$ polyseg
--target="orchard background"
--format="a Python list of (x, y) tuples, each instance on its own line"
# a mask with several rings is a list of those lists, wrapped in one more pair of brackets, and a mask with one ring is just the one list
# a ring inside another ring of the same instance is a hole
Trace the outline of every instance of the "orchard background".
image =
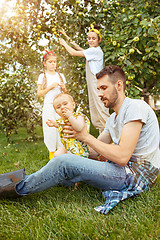
[[(29, 132), (33, 132), (35, 126), (41, 123), (40, 105), (44, 100), (38, 99), (36, 91), (37, 87), (36, 81), (42, 69), (42, 65), (41, 61), (45, 49), (55, 51), (58, 57), (58, 63), (60, 71), (64, 73), (68, 83), (68, 89), (76, 101), (81, 106), (88, 115), (88, 108), (87, 87), (85, 79), (85, 58), (71, 57), (56, 40), (53, 36), (60, 37), (59, 30), (63, 27), (69, 36), (83, 48), (88, 48), (87, 41), (87, 33), (90, 28), (90, 24), (99, 24), (101, 28), (102, 39), (101, 46), (104, 52), (106, 65), (111, 64), (119, 65), (125, 71), (127, 78), (127, 85), (126, 94), (130, 97), (135, 98), (139, 98), (143, 97), (148, 102), (149, 95), (158, 96), (160, 93), (160, 18), (159, 12), (160, 6), (159, 0), (137, 0), (127, 1), (88, 0), (78, 1), (72, 0), (68, 1), (62, 0), (5, 0), (0, 10), (0, 27), (1, 31), (0, 38), (0, 84), (1, 88), (0, 95), (0, 130), (5, 134), (8, 139), (21, 126), (25, 126)], [(11, 7), (10, 13), (7, 4)]]

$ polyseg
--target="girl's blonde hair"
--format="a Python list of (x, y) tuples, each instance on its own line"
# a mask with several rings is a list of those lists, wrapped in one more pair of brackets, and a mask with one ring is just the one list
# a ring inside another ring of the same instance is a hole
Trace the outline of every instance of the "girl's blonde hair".
[(70, 94), (66, 93), (61, 93), (59, 94), (55, 97), (53, 101), (53, 106), (55, 101), (55, 100), (61, 97), (66, 96), (67, 96), (74, 104), (75, 102), (73, 98)]
[[(45, 62), (52, 56), (54, 56), (56, 59), (57, 61), (57, 57), (55, 53), (53, 52), (55, 51), (49, 51), (51, 52), (45, 51), (47, 52), (43, 57), (43, 63), (42, 61), (43, 67), (43, 71), (44, 75), (42, 84), (42, 88), (43, 90), (46, 89), (47, 85), (47, 79), (45, 69), (44, 62)], [(56, 71), (58, 74), (60, 78), (61, 83), (64, 83), (63, 79), (60, 73), (59, 72), (57, 65), (56, 67)]]

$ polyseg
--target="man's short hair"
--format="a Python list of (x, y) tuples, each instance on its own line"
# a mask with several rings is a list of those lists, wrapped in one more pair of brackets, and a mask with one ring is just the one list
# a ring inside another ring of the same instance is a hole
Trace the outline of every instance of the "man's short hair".
[(121, 80), (123, 83), (124, 89), (125, 91), (126, 83), (126, 77), (124, 72), (120, 67), (113, 65), (108, 65), (110, 66), (105, 66), (100, 72), (96, 74), (96, 78), (99, 79), (106, 75), (108, 76), (110, 81), (114, 84), (119, 80)]

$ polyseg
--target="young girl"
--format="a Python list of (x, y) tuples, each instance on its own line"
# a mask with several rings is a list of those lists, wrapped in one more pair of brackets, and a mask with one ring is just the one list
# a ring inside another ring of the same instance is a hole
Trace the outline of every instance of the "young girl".
[(65, 138), (64, 135), (63, 131), (63, 127), (70, 123), (73, 128), (77, 131), (81, 131), (84, 126), (85, 123), (89, 132), (90, 124), (90, 122), (88, 118), (82, 113), (80, 111), (74, 112), (75, 107), (75, 103), (71, 95), (61, 93), (54, 99), (53, 104), (54, 108), (56, 112), (61, 118), (55, 121), (49, 118), (47, 122), (46, 122), (49, 127), (53, 127), (58, 128), (59, 134), (61, 138), (61, 142), (63, 143), (63, 146), (56, 151), (54, 155), (55, 156), (61, 155), (63, 154), (70, 153), (84, 157), (88, 157), (89, 153), (87, 145), (73, 138)]
[(99, 132), (102, 132), (105, 126), (106, 120), (108, 119), (109, 115), (109, 110), (104, 107), (104, 105), (98, 96), (97, 84), (97, 80), (95, 75), (100, 71), (101, 71), (104, 66), (104, 55), (102, 50), (100, 46), (99, 45), (101, 41), (101, 35), (99, 30), (100, 30), (99, 26), (94, 25), (96, 26), (91, 25), (91, 29), (88, 33), (88, 44), (91, 47), (85, 50), (75, 43), (76, 42), (71, 41), (70, 37), (66, 34), (64, 30), (59, 31), (71, 42), (71, 44), (75, 47), (73, 48), (71, 47), (67, 44), (65, 40), (61, 38), (60, 40), (60, 44), (65, 47), (66, 50), (73, 56), (85, 57), (86, 59), (86, 79), (88, 88), (89, 106), (90, 113), (91, 117), (91, 120), (94, 126), (98, 129), (99, 129)]
[(44, 142), (49, 151), (49, 159), (53, 158), (54, 156), (54, 152), (59, 148), (62, 146), (59, 135), (57, 129), (48, 127), (46, 123), (47, 119), (49, 118), (55, 120), (56, 120), (58, 116), (57, 116), (55, 111), (53, 107), (53, 100), (57, 95), (63, 91), (63, 92), (67, 92), (65, 85), (66, 81), (64, 75), (59, 73), (57, 67), (57, 58), (53, 50), (49, 52), (47, 51), (45, 55), (43, 57), (43, 73), (39, 75), (38, 82), (38, 90), (37, 92), (39, 97), (44, 96), (44, 104), (42, 114), (43, 131), (44, 137)]

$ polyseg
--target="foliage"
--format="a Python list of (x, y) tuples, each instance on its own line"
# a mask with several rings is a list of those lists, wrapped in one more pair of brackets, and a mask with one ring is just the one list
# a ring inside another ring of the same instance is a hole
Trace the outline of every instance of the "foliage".
[(156, 110), (158, 111), (155, 111), (159, 124), (160, 126), (160, 110)]
[[(68, 83), (68, 88), (77, 103), (82, 105), (84, 112), (88, 112), (88, 108), (87, 87), (85, 79), (85, 59), (71, 56), (60, 46), (55, 37), (60, 37), (58, 30), (64, 28), (69, 36), (83, 48), (88, 48), (87, 41), (87, 34), (91, 23), (101, 24), (102, 32), (102, 39), (101, 46), (105, 54), (105, 60), (106, 64), (115, 64), (121, 66), (126, 73), (127, 79), (127, 95), (132, 98), (144, 96), (146, 101), (150, 94), (155, 95), (160, 93), (160, 82), (158, 78), (160, 74), (159, 62), (160, 54), (160, 23), (159, 10), (160, 4), (158, 0), (148, 0), (147, 2), (143, 0), (123, 1), (111, 1), (95, 0), (91, 1), (87, 0), (79, 1), (72, 0), (68, 1), (64, 0), (35, 0), (31, 1), (27, 0), (17, 0), (13, 13), (10, 17), (7, 14), (7, 10), (4, 5), (0, 13), (1, 41), (0, 46), (1, 54), (0, 58), (1, 78), (2, 82), (6, 81), (10, 84), (14, 85), (13, 76), (8, 74), (8, 70), (16, 71), (17, 76), (21, 81), (22, 85), (28, 81), (31, 93), (26, 96), (24, 91), (24, 99), (28, 98), (28, 104), (24, 108), (28, 108), (34, 97), (35, 99), (36, 86), (35, 82), (41, 69), (41, 58), (44, 49), (54, 49), (58, 57), (60, 71), (64, 73)], [(14, 96), (10, 95), (9, 104), (4, 106), (10, 111), (11, 102)], [(41, 40), (48, 40), (48, 45), (42, 47)], [(20, 102), (17, 115), (21, 116), (21, 104)], [(21, 72), (26, 73), (23, 79), (21, 75)], [(5, 121), (2, 129), (4, 132), (5, 126)], [(33, 108), (29, 111), (34, 113)], [(0, 102), (4, 104), (5, 99)], [(24, 116), (24, 122), (26, 121)], [(17, 125), (15, 124), (15, 130)]]
[[(152, 188), (136, 197), (126, 200), (118, 204), (111, 212), (106, 215), (98, 213), (94, 210), (94, 207), (103, 204), (104, 200), (101, 191), (89, 186), (83, 184), (75, 191), (71, 188), (57, 186), (37, 194), (34, 194), (15, 199), (0, 199), (0, 240), (26, 240), (69, 239), (73, 240), (77, 239), (110, 240), (121, 239), (125, 240), (129, 239), (133, 240), (137, 239), (154, 240), (158, 240), (160, 235), (159, 218), (159, 199), (160, 177), (159, 177)], [(4, 135), (0, 134), (0, 164), (1, 168), (0, 173), (4, 173), (26, 167), (26, 173), (30, 174), (44, 166), (48, 161), (48, 152), (43, 142), (42, 129), (40, 128), (35, 130), (40, 139), (32, 142), (25, 141), (31, 136), (26, 133), (25, 129), (20, 129), (18, 135), (12, 135), (13, 144), (8, 144)]]
[(37, 108), (36, 110), (36, 105), (34, 104), (35, 100), (33, 89), (31, 87), (31, 81), (29, 81), (26, 70), (25, 72), (21, 72), (21, 75), (19, 76), (15, 73), (11, 76), (6, 76), (9, 74), (4, 74), (5, 78), (1, 78), (1, 82), (0, 105), (0, 113), (1, 123), (0, 130), (3, 130), (8, 140), (12, 134), (17, 132), (17, 128), (20, 126), (24, 126), (26, 127), (28, 132), (33, 132), (34, 126), (35, 125), (40, 122), (40, 113), (39, 115), (40, 110)]

